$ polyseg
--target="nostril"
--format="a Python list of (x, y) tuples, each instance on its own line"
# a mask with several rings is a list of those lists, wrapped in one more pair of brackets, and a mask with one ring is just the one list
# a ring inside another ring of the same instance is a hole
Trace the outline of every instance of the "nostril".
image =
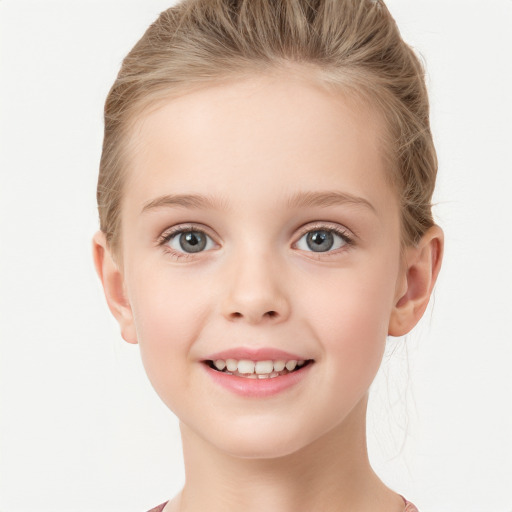
[[(269, 311), (263, 314), (264, 318), (265, 317), (273, 318), (278, 316), (278, 313), (275, 311)], [(242, 318), (244, 315), (242, 313), (238, 312), (233, 312), (231, 315), (232, 318)]]
[(274, 322), (276, 321), (280, 321), (283, 317), (281, 313), (275, 310), (269, 310), (262, 313), (258, 313), (253, 311), (249, 311), (246, 313), (239, 311), (233, 311), (229, 313), (228, 318), (232, 321), (240, 321), (244, 320), (250, 323), (256, 323), (268, 321)]

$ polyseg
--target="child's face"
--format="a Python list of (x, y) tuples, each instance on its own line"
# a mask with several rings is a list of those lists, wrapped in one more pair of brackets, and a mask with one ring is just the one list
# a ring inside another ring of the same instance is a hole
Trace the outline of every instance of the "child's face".
[[(399, 211), (396, 198), (387, 182), (379, 143), (380, 119), (302, 80), (266, 77), (209, 88), (169, 101), (157, 110), (142, 116), (134, 129), (130, 165), (122, 206), (122, 260), (129, 316), (123, 332), (127, 341), (138, 341), (146, 371), (159, 396), (177, 414), (183, 425), (214, 447), (239, 456), (266, 457), (288, 454), (312, 444), (328, 433), (355, 427), (350, 418), (358, 417), (357, 428), (363, 428), (366, 394), (380, 364), (392, 311), (403, 287), (400, 253)], [(205, 364), (223, 351), (222, 359), (300, 359), (312, 362), (296, 373), (263, 380), (222, 374)], [(286, 351), (286, 356), (257, 354), (258, 349)]]

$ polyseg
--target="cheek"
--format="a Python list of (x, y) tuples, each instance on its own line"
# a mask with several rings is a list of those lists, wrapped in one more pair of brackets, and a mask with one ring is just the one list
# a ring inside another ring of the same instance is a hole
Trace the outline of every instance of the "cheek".
[(188, 374), (186, 365), (190, 360), (190, 349), (200, 332), (208, 311), (209, 297), (203, 292), (198, 294), (197, 283), (191, 283), (186, 277), (181, 278), (174, 269), (172, 275), (164, 269), (154, 267), (151, 269), (147, 268), (132, 279), (132, 287), (129, 294), (142, 360), (150, 381), (163, 399), (168, 402), (166, 395), (173, 396), (172, 390), (177, 386), (182, 388), (187, 385)]
[(342, 386), (354, 386), (363, 391), (373, 379), (380, 365), (382, 359), (394, 297), (397, 267), (394, 263), (395, 259), (391, 257), (388, 261), (368, 262), (357, 269), (352, 268), (340, 271), (326, 279), (321, 293), (316, 293), (315, 300), (302, 306), (309, 311), (303, 315), (311, 320), (311, 327), (314, 331), (314, 336), (319, 340), (332, 380)]

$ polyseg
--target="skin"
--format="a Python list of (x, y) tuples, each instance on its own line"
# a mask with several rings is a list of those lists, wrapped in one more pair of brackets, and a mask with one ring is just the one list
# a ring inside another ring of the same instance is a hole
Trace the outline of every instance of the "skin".
[[(270, 509), (281, 512), (321, 510), (325, 512), (402, 512), (403, 500), (383, 484), (370, 468), (366, 447), (365, 424), (368, 390), (381, 362), (387, 335), (402, 335), (412, 329), (425, 310), (441, 264), (443, 232), (434, 225), (416, 246), (400, 252), (400, 211), (395, 192), (390, 188), (379, 143), (384, 127), (378, 115), (303, 78), (268, 75), (210, 87), (167, 101), (139, 117), (135, 124), (122, 206), (122, 226), (120, 254), (112, 255), (101, 232), (94, 237), (95, 262), (110, 307), (127, 342), (138, 343), (148, 378), (163, 401), (180, 419), (187, 481), (182, 492), (166, 506), (165, 511), (248, 511)], [(314, 361), (306, 377), (291, 389), (265, 399), (241, 397), (214, 384), (201, 363), (211, 353), (236, 347), (270, 347), (304, 355)], [(188, 254), (180, 249), (178, 237), (162, 245), (162, 235), (179, 226), (199, 229), (209, 234), (209, 244), (203, 252)], [(306, 232), (340, 228), (353, 242), (347, 243), (336, 234), (336, 249), (314, 253), (306, 243)], [(336, 191), (359, 201), (289, 204), (296, 195)], [(174, 194), (208, 196), (214, 205), (169, 204), (147, 207), (159, 197)]]

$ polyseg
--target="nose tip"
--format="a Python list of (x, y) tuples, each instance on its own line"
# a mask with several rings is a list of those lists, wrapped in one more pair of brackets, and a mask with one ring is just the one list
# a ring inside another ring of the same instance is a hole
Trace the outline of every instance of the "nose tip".
[(226, 294), (223, 301), (222, 307), (225, 318), (232, 322), (246, 322), (251, 324), (268, 323), (277, 323), (285, 320), (290, 315), (290, 305), (284, 290), (283, 284), (279, 277), (282, 273), (270, 267), (268, 260), (260, 260), (257, 265), (247, 263), (236, 270), (231, 269), (230, 277), (223, 282)]

